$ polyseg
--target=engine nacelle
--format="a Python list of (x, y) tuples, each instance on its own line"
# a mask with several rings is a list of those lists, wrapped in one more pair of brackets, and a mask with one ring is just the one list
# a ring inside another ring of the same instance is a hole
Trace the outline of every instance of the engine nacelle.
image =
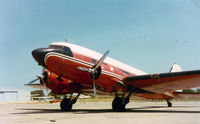
[[(53, 73), (48, 70), (45, 70), (43, 74), (43, 80), (47, 87), (52, 90), (52, 93), (57, 95), (60, 94), (69, 94), (77, 92), (80, 92), (80, 84), (75, 83), (70, 80), (67, 79), (59, 76), (57, 74)], [(40, 81), (41, 84), (44, 82)]]

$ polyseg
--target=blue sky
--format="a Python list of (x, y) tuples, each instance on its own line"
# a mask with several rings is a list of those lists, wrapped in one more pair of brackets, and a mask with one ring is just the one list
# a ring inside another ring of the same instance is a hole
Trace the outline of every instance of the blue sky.
[(35, 78), (35, 76), (41, 72), (41, 67), (39, 67), (32, 57), (31, 52), (34, 49), (42, 47), (47, 47), (51, 42), (64, 41), (65, 37), (69, 39), (71, 43), (77, 44), (94, 50), (103, 53), (107, 50), (111, 50), (109, 56), (149, 73), (168, 72), (171, 66), (175, 62), (182, 66), (184, 70), (200, 69), (200, 34), (200, 2), (197, 0), (156, 0), (152, 1), (146, 0), (76, 0), (61, 0), (57, 1), (53, 0), (0, 0), (0, 54), (1, 58), (0, 65), (0, 87), (26, 89), (28, 89), (22, 85)]

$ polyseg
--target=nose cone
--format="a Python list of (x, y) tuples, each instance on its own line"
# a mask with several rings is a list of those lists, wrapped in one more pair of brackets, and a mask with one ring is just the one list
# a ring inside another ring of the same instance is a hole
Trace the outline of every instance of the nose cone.
[(38, 48), (40, 49), (36, 49), (32, 51), (32, 55), (34, 59), (39, 63), (37, 64), (44, 66), (42, 67), (46, 67), (44, 60), (45, 55), (48, 53), (47, 50), (47, 48)]

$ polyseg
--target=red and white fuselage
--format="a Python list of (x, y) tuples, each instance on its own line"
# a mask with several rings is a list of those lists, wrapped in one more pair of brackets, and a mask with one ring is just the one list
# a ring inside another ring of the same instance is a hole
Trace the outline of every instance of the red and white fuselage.
[[(96, 52), (80, 46), (68, 43), (58, 42), (56, 43), (51, 43), (50, 48), (53, 46), (64, 46), (70, 48), (72, 52), (73, 56), (73, 57), (68, 56), (61, 53), (51, 52), (47, 53), (44, 60), (45, 64), (49, 70), (57, 74), (62, 77), (69, 79), (75, 82), (79, 82), (82, 85), (92, 85), (92, 79), (90, 78), (90, 74), (86, 72), (79, 69), (80, 67), (91, 68), (95, 65), (97, 61), (101, 58), (102, 54), (100, 54)], [(147, 74), (144, 72), (129, 66), (111, 58), (107, 57), (104, 61), (104, 62), (101, 66), (101, 73), (100, 77), (96, 80), (97, 88), (102, 89), (107, 92), (113, 92), (117, 81), (122, 81), (123, 77), (137, 75), (142, 75)]]
[[(168, 100), (187, 95), (195, 96), (200, 94), (187, 94), (180, 92), (175, 92), (178, 90), (199, 87), (200, 85), (200, 70), (183, 71), (177, 64), (173, 65), (169, 73), (148, 74), (142, 71), (127, 65), (111, 58), (107, 57), (109, 50), (103, 55), (96, 52), (80, 46), (68, 43), (60, 42), (52, 43), (48, 48), (41, 48), (33, 50), (32, 54), (34, 58), (39, 64), (45, 68), (43, 75), (38, 75), (38, 79), (31, 81), (27, 86), (39, 86), (32, 83), (39, 79), (40, 79), (40, 86), (51, 89), (54, 94), (71, 94), (70, 98), (65, 97), (62, 101), (60, 105), (62, 110), (71, 110), (72, 106), (76, 101), (80, 94), (92, 94), (96, 97), (96, 94), (105, 95), (116, 95), (112, 103), (112, 107), (114, 111), (124, 111), (126, 105), (129, 101), (131, 95), (135, 95), (141, 97), (151, 99), (162, 99), (167, 101), (168, 107), (172, 107), (172, 103)], [(71, 99), (72, 93), (79, 93), (75, 98)]]
[[(55, 93), (62, 94), (76, 92), (86, 93), (88, 92), (93, 93), (93, 80), (91, 77), (91, 73), (88, 73), (88, 71), (84, 71), (84, 69), (92, 69), (97, 63), (102, 56), (102, 54), (96, 52), (86, 48), (76, 45), (70, 43), (60, 42), (52, 43), (48, 48), (42, 48), (34, 50), (32, 53), (33, 56), (38, 63), (47, 69), (46, 72), (48, 72), (48, 77), (53, 77), (46, 82), (47, 87), (49, 87)], [(98, 91), (106, 94), (114, 92), (122, 92), (124, 93), (128, 91), (127, 86), (128, 84), (124, 85), (123, 82), (125, 78), (129, 77), (140, 76), (144, 76), (149, 74), (142, 71), (127, 65), (123, 63), (113, 59), (107, 56), (100, 66), (99, 75), (95, 80), (96, 86), (95, 86)], [(142, 97), (153, 99), (171, 99), (175, 97), (172, 91), (161, 93), (157, 93), (149, 92), (145, 89), (148, 85), (141, 82), (135, 81), (137, 82), (130, 85), (133, 90), (136, 90), (136, 95)], [(150, 75), (152, 81), (148, 84), (152, 84), (154, 79), (159, 78), (159, 75)], [(57, 86), (62, 83), (62, 86)], [(130, 91), (133, 92), (135, 91)]]

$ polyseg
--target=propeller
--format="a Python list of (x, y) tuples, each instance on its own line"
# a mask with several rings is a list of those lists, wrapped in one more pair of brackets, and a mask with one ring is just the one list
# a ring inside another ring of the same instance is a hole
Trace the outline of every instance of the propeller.
[(100, 67), (103, 62), (108, 55), (109, 51), (109, 50), (104, 53), (104, 54), (97, 63), (97, 64), (93, 66), (94, 67), (87, 69), (89, 68), (82, 67), (78, 67), (80, 70), (89, 72), (91, 76), (93, 83), (94, 98), (96, 95), (96, 90), (95, 81), (98, 77), (99, 76), (95, 76), (99, 73), (100, 76), (100, 71), (101, 71)]
[(43, 74), (45, 69), (43, 67), (42, 72), (40, 75), (37, 75), (37, 78), (29, 82), (28, 84), (32, 84), (37, 81), (38, 81), (39, 79), (44, 86), (45, 91), (46, 89), (47, 95), (49, 93), (48, 89), (44, 81), (44, 75)]
[(92, 69), (91, 73), (92, 75), (93, 83), (94, 97), (96, 97), (96, 90), (95, 81), (96, 79), (95, 74), (99, 72), (97, 72), (98, 70), (98, 69), (108, 55), (109, 51), (109, 50), (104, 53), (104, 54), (97, 63)]

